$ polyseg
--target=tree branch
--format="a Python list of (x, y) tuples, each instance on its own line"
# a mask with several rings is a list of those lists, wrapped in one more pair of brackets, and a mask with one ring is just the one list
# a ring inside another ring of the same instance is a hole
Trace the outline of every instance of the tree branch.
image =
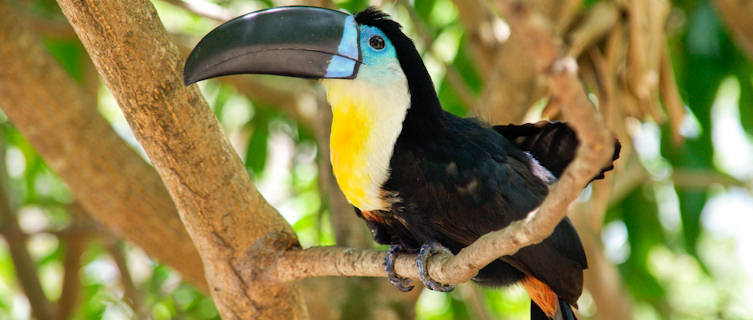
[(603, 222), (610, 200), (613, 176), (608, 176), (603, 180), (592, 183), (592, 194), (591, 201), (574, 205), (571, 210), (570, 216), (580, 235), (588, 259), (589, 267), (584, 273), (584, 284), (591, 294), (596, 305), (598, 315), (600, 319), (628, 320), (633, 318), (630, 301), (625, 292), (618, 269), (605, 255), (600, 236)]
[(619, 12), (615, 4), (610, 2), (596, 2), (593, 7), (586, 15), (583, 22), (579, 24), (577, 28), (568, 34), (569, 41), (568, 56), (577, 57), (587, 48), (607, 34), (619, 20)]
[(213, 298), (222, 316), (227, 319), (246, 317), (297, 319), (307, 317), (300, 292), (294, 285), (260, 279), (259, 272), (275, 258), (275, 253), (299, 246), (292, 229), (282, 218), (256, 191), (239, 158), (233, 150), (196, 86), (184, 87), (181, 80), (183, 60), (176, 46), (172, 44), (151, 3), (145, 0), (127, 1), (58, 0), (60, 5), (106, 83), (113, 93), (130, 125), (167, 187), (177, 207), (182, 220), (201, 256)]
[(57, 313), (56, 318), (61, 320), (68, 319), (74, 311), (78, 304), (80, 293), (80, 278), (81, 256), (85, 249), (88, 241), (86, 234), (80, 234), (70, 233), (60, 240), (65, 246), (63, 261), (63, 283), (60, 297), (56, 304)]
[(27, 248), (26, 237), (19, 226), (17, 218), (17, 213), (11, 206), (10, 200), (8, 196), (9, 191), (6, 171), (5, 156), (4, 134), (0, 134), (0, 233), (6, 240), (15, 272), (18, 280), (29, 302), (32, 315), (38, 319), (52, 319), (54, 312), (54, 306), (46, 296), (41, 285), (36, 265)]
[(474, 60), (484, 85), (476, 104), (472, 105), (471, 112), (474, 116), (492, 124), (500, 124), (517, 123), (521, 121), (532, 104), (544, 95), (544, 86), (540, 81), (533, 67), (531, 59), (521, 46), (518, 33), (511, 33), (508, 38), (504, 38), (504, 27), (508, 24), (500, 19), (491, 8), (491, 4), (486, 1), (474, 0), (457, 0), (453, 2), (458, 9), (460, 20), (463, 24)]
[(147, 318), (147, 314), (140, 294), (131, 276), (123, 250), (121, 241), (115, 237), (106, 234), (102, 236), (102, 240), (110, 256), (117, 266), (120, 278), (120, 282), (124, 292), (124, 299), (134, 312), (134, 318)]
[(15, 9), (5, 1), (0, 2), (0, 61), (13, 61), (0, 67), (0, 106), (13, 124), (35, 148), (53, 170), (66, 182), (81, 204), (92, 217), (118, 235), (128, 239), (145, 250), (147, 254), (178, 270), (186, 280), (206, 291), (204, 273), (199, 256), (181, 222), (166, 189), (156, 172), (114, 132), (107, 122), (96, 111), (95, 101), (78, 86), (47, 51)]
[(753, 191), (753, 181), (742, 181), (729, 175), (711, 170), (705, 169), (683, 168), (674, 168), (671, 175), (671, 179), (675, 186), (689, 189), (702, 190), (707, 190), (712, 184), (718, 184), (727, 187), (733, 187), (746, 188), (749, 190)]
[(88, 242), (89, 234), (82, 225), (90, 221), (78, 203), (73, 203), (68, 209), (73, 221), (67, 232), (61, 233), (59, 239), (64, 244), (63, 271), (63, 282), (60, 297), (56, 304), (57, 308), (56, 319), (63, 320), (69, 318), (77, 306), (80, 293), (80, 278), (81, 256), (85, 249)]

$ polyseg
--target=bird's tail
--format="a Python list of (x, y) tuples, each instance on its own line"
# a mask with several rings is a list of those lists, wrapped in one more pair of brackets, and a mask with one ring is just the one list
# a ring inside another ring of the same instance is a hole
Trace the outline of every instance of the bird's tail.
[(549, 317), (537, 304), (531, 301), (531, 320), (577, 320), (571, 306), (564, 301), (560, 299), (558, 301), (557, 307), (553, 316), (554, 317)]
[(521, 283), (528, 293), (531, 299), (531, 320), (577, 320), (569, 304), (565, 301), (559, 298), (555, 292), (545, 283), (532, 276), (528, 275), (521, 280)]

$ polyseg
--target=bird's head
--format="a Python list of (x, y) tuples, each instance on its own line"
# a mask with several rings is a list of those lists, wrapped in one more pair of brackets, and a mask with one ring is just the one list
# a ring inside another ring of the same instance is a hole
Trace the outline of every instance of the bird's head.
[[(438, 102), (430, 77), (413, 43), (401, 30), (401, 26), (379, 10), (369, 8), (355, 15), (323, 8), (298, 6), (267, 9), (246, 14), (222, 24), (205, 36), (196, 46), (188, 57), (184, 71), (184, 81), (186, 85), (205, 79), (232, 74), (270, 74), (306, 78), (323, 79), (331, 103), (335, 106), (333, 99), (369, 93), (376, 99), (385, 94), (399, 95), (408, 101), (417, 95), (422, 96), (422, 101)], [(405, 107), (410, 107), (409, 101)]]

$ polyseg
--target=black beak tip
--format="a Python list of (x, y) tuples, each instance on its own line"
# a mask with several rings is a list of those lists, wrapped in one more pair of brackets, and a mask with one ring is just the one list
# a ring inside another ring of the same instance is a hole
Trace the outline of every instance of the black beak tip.
[[(183, 82), (185, 86), (188, 86), (201, 80), (202, 79), (197, 79), (195, 72), (192, 72), (192, 68), (189, 68), (190, 64), (187, 62), (184, 66), (183, 72), (182, 75)], [(190, 61), (190, 56), (189, 59)]]
[(197, 81), (194, 81), (186, 77), (185, 73), (184, 75), (183, 78), (183, 84), (186, 86), (188, 86), (196, 82)]
[(187, 67), (186, 67), (183, 72), (183, 82), (185, 86), (189, 86), (190, 85), (209, 78), (213, 78), (210, 76), (204, 75), (191, 68)]

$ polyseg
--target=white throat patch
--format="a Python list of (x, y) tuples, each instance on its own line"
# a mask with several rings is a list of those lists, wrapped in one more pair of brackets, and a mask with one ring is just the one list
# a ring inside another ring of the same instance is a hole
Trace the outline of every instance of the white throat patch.
[(365, 64), (359, 72), (359, 77), (353, 80), (337, 79), (326, 79), (322, 81), (327, 91), (327, 97), (333, 111), (333, 118), (330, 142), (331, 160), (335, 177), (349, 202), (363, 211), (384, 210), (388, 208), (381, 193), (381, 187), (389, 177), (389, 165), (396, 141), (402, 129), (402, 125), (410, 104), (410, 96), (406, 79), (399, 65), (394, 65), (378, 74), (373, 74)]

